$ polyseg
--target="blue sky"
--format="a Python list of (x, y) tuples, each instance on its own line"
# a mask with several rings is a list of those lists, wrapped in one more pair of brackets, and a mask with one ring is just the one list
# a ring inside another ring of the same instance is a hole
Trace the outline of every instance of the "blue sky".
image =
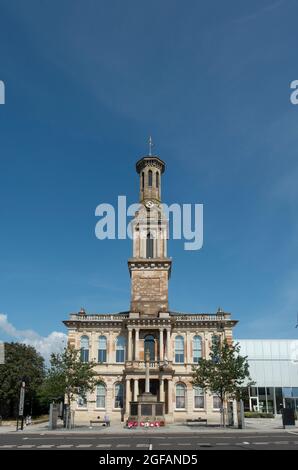
[(118, 195), (127, 195), (129, 203), (137, 202), (139, 186), (134, 164), (147, 150), (148, 135), (153, 134), (156, 152), (168, 165), (163, 180), (163, 200), (168, 203), (204, 203), (204, 247), (198, 251), (184, 251), (182, 241), (169, 241), (169, 254), (174, 258), (170, 287), (170, 309), (187, 312), (214, 312), (219, 305), (240, 321), (234, 335), (240, 338), (292, 338), (298, 333), (294, 328), (298, 309), (297, 205), (298, 197), (298, 107), (290, 103), (290, 81), (298, 79), (297, 44), (298, 1), (294, 0), (208, 1), (155, 0), (97, 1), (56, 0), (52, 2), (0, 0), (0, 78), (6, 84), (6, 104), (0, 107), (0, 214), (1, 218), (0, 271), (0, 313), (7, 315), (0, 323), (0, 340), (24, 336), (23, 330), (31, 329), (43, 338), (54, 332), (65, 331), (61, 321), (83, 306), (89, 312), (114, 312), (129, 309), (130, 282), (126, 260), (131, 254), (131, 240), (99, 241), (94, 234), (96, 206), (103, 202), (116, 203)]

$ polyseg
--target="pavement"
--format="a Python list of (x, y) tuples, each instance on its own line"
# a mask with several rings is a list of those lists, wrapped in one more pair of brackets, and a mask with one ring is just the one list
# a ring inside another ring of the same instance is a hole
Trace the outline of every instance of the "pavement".
[[(257, 433), (261, 432), (272, 433), (280, 433), (284, 432), (281, 416), (278, 416), (272, 419), (262, 418), (249, 418), (245, 420), (245, 429), (238, 429), (238, 427), (228, 427), (224, 428), (220, 427), (219, 423), (211, 423), (206, 426), (204, 424), (192, 425), (186, 425), (182, 423), (169, 424), (164, 427), (156, 428), (141, 428), (141, 427), (130, 429), (126, 428), (123, 423), (111, 423), (110, 427), (94, 424), (91, 429), (87, 423), (84, 425), (76, 425), (74, 429), (68, 430), (62, 427), (62, 422), (58, 423), (58, 428), (54, 430), (48, 430), (48, 422), (25, 426), (23, 431), (18, 431), (18, 433), (29, 434), (36, 433), (51, 434), (55, 433), (62, 434), (66, 433), (71, 434), (99, 434), (108, 435), (112, 434), (123, 435), (135, 435), (152, 433), (157, 434), (193, 434), (234, 433)], [(0, 428), (0, 435), (10, 433), (16, 433), (16, 425), (2, 425)], [(298, 421), (296, 421), (296, 426), (290, 429), (295, 432), (298, 432)]]

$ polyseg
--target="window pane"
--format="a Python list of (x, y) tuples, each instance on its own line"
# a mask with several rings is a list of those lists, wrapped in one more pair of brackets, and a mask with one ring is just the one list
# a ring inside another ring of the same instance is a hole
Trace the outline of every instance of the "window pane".
[(182, 384), (177, 384), (176, 389), (176, 408), (185, 408), (185, 386)]
[(204, 408), (204, 392), (201, 388), (197, 387), (194, 387), (194, 407), (197, 408)]
[(115, 386), (115, 403), (114, 407), (117, 408), (123, 408), (123, 384), (119, 383), (118, 382)]
[(116, 353), (116, 362), (124, 362), (124, 351), (122, 350), (117, 350)]
[(103, 384), (99, 384), (96, 388), (96, 407), (99, 408), (105, 408), (105, 403), (106, 389), (104, 385)]
[(105, 336), (100, 336), (98, 342), (98, 349), (106, 349), (107, 345), (107, 340)]
[(88, 336), (82, 336), (80, 340), (80, 347), (85, 349), (89, 349), (89, 340)]
[(175, 339), (175, 362), (179, 363), (183, 363), (184, 361), (184, 338), (181, 336), (177, 336)]
[(87, 349), (81, 349), (81, 361), (84, 362), (88, 362), (89, 360), (89, 350)]
[(87, 401), (86, 394), (81, 393), (81, 394), (78, 395), (77, 399), (77, 403), (78, 407), (86, 408), (87, 406)]
[(98, 350), (98, 362), (106, 362), (106, 350)]
[(221, 401), (219, 397), (217, 396), (213, 396), (213, 408), (216, 409), (220, 409), (221, 407)]
[(202, 338), (199, 336), (195, 336), (193, 339), (193, 361), (194, 363), (198, 363), (200, 360), (202, 356)]
[(116, 342), (116, 362), (124, 362), (125, 360), (125, 338), (122, 336), (118, 336)]

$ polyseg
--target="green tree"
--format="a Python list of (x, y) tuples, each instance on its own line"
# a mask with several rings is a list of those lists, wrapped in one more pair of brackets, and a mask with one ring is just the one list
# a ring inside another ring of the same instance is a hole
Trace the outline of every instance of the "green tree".
[(24, 379), (26, 385), (25, 400), (25, 413), (33, 413), (38, 410), (38, 404), (36, 400), (37, 395), (37, 391), (43, 380), (45, 371), (44, 368), (44, 360), (40, 354), (36, 351), (34, 347), (19, 343), (5, 343), (5, 364), (0, 365), (0, 415), (8, 417), (17, 417), (21, 383)]
[(197, 367), (193, 367), (193, 379), (192, 383), (206, 391), (208, 391), (220, 398), (221, 404), (222, 423), (225, 427), (225, 404), (227, 399), (239, 399), (244, 385), (248, 386), (252, 384), (249, 371), (249, 365), (247, 361), (247, 356), (240, 356), (240, 343), (230, 344), (225, 339), (223, 342), (213, 341), (209, 359), (201, 359)]
[(46, 377), (40, 389), (40, 396), (43, 400), (48, 402), (57, 401), (63, 401), (65, 396), (70, 411), (73, 400), (78, 396), (86, 397), (87, 392), (92, 392), (97, 384), (103, 381), (94, 370), (95, 361), (82, 362), (80, 358), (80, 351), (72, 347), (66, 347), (62, 353), (55, 354), (51, 354), (50, 367), (47, 371)]

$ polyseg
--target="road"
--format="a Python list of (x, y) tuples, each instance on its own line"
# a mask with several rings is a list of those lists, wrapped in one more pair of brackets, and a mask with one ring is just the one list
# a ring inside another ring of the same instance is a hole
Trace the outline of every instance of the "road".
[(0, 450), (11, 449), (15, 450), (22, 449), (39, 449), (53, 450), (57, 449), (72, 450), (96, 450), (100, 451), (111, 450), (123, 451), (138, 450), (150, 450), (154, 451), (177, 450), (181, 451), (218, 449), (241, 450), (276, 449), (290, 450), (298, 450), (298, 431), (294, 432), (282, 432), (268, 433), (264, 432), (257, 434), (241, 432), (224, 434), (220, 433), (202, 433), (194, 435), (145, 434), (123, 435), (112, 435), (86, 434), (82, 433), (74, 434), (61, 433), (51, 434), (22, 434), (22, 432), (5, 434), (0, 435)]

